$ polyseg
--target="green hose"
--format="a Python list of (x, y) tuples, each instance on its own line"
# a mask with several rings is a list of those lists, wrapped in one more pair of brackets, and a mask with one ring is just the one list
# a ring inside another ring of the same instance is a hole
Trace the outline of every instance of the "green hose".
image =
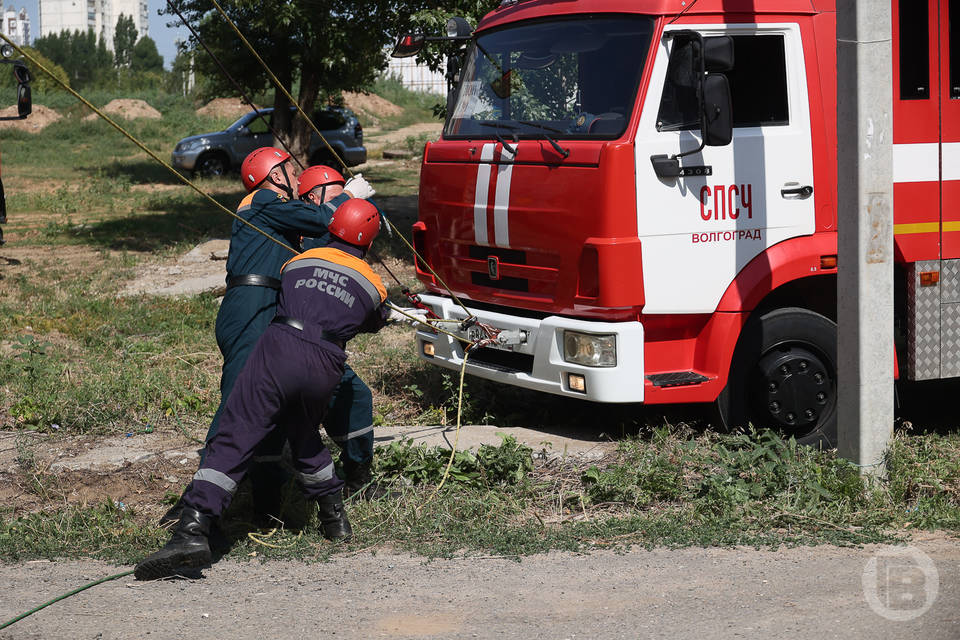
[(0, 625), (1, 630), (38, 611), (61, 600), (65, 599), (82, 591), (102, 583), (133, 574), (133, 570), (108, 576), (87, 584), (55, 598), (32, 609)]

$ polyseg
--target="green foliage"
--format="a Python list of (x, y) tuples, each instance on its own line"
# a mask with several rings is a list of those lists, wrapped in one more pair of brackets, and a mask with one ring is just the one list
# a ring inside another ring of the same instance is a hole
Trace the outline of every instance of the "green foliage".
[[(42, 72), (23, 57), (24, 62), (32, 74), (33, 79), (30, 85), (33, 93), (33, 101), (37, 103), (37, 97), (47, 93), (56, 92), (63, 95), (67, 95), (60, 85), (48, 75)], [(5, 96), (3, 104), (12, 104), (16, 102), (16, 81), (12, 73), (12, 66), (2, 65), (0, 69), (0, 93)], [(31, 47), (23, 47), (24, 51), (34, 58), (41, 64), (48, 68), (56, 78), (70, 86), (71, 82), (66, 71), (62, 67), (39, 51)]]
[(137, 38), (137, 29), (132, 17), (121, 13), (118, 18), (115, 28), (114, 37), (114, 63), (117, 68), (126, 68), (131, 66), (134, 48)]
[[(97, 38), (92, 28), (85, 31), (62, 31), (58, 34), (51, 34), (34, 40), (34, 48), (62, 68), (69, 79), (69, 85), (78, 90), (83, 90), (98, 82), (102, 82), (112, 74), (113, 59), (102, 37)], [(45, 74), (39, 70), (34, 70), (38, 80)], [(45, 88), (37, 83), (35, 90), (42, 92)]]
[[(511, 436), (498, 434), (501, 439), (500, 446), (482, 445), (475, 454), (467, 450), (460, 450), (455, 453), (449, 471), (448, 484), (458, 484), (475, 487), (486, 486), (515, 485), (523, 483), (533, 468), (530, 448), (518, 442)], [(402, 440), (377, 450), (375, 458), (376, 471), (384, 478), (397, 478), (412, 484), (439, 484), (450, 459), (450, 450), (439, 447), (428, 448), (422, 445), (415, 445), (409, 440)]]
[(159, 74), (163, 72), (163, 58), (158, 52), (155, 42), (148, 36), (144, 36), (137, 41), (132, 50), (130, 68), (133, 72), (151, 72)]

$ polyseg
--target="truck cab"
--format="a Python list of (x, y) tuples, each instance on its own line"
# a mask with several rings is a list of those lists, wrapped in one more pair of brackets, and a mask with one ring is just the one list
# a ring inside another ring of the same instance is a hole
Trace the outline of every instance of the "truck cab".
[[(500, 334), (469, 354), (467, 373), (508, 384), (601, 402), (687, 403), (716, 402), (725, 423), (774, 426), (806, 443), (833, 447), (836, 437), (836, 218), (836, 16), (833, 2), (822, 0), (577, 0), (565, 2), (507, 1), (481, 21), (468, 48), (441, 139), (426, 146), (421, 173), (419, 219), (414, 228), (418, 276), (430, 292), (422, 298), (442, 318), (462, 320), (472, 316)], [(949, 41), (947, 3), (894, 1), (895, 79), (902, 68), (927, 79), (928, 91), (949, 92), (949, 79), (929, 69), (939, 38)], [(932, 330), (915, 313), (921, 271), (941, 270), (939, 241), (911, 251), (917, 240), (898, 236), (901, 322), (921, 342)], [(418, 331), (419, 356), (442, 367), (459, 368), (465, 345), (444, 334)], [(904, 200), (895, 184), (895, 228), (940, 237), (940, 204), (916, 223), (919, 202)], [(943, 129), (930, 101), (926, 118), (928, 152), (940, 153)], [(915, 35), (901, 28), (920, 22), (928, 67), (916, 70)], [(895, 142), (914, 142), (917, 136), (895, 116)], [(940, 167), (921, 181), (930, 192), (941, 189)], [(936, 293), (938, 378), (942, 298)], [(907, 344), (899, 362), (917, 362), (918, 351)], [(711, 123), (727, 120), (728, 135), (711, 135)], [(894, 92), (896, 104), (916, 110), (915, 102)], [(726, 99), (711, 88), (725, 84)], [(920, 3), (925, 17), (914, 19)]]

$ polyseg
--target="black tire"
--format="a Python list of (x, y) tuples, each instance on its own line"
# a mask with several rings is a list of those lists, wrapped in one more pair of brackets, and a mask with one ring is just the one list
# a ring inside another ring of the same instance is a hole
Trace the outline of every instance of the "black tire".
[(745, 326), (735, 350), (728, 383), (716, 402), (720, 417), (727, 428), (743, 427), (751, 424), (760, 428), (771, 428), (796, 438), (798, 443), (824, 449), (836, 447), (837, 438), (837, 326), (833, 321), (815, 312), (800, 308), (783, 308), (752, 317)]
[(229, 169), (229, 162), (227, 158), (224, 154), (217, 152), (209, 152), (202, 155), (198, 158), (194, 173), (202, 177), (216, 177), (225, 175)]

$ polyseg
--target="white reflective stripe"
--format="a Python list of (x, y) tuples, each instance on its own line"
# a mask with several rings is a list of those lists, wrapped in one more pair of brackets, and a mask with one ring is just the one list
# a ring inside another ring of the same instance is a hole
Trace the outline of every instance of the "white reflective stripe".
[(229, 476), (219, 471), (209, 468), (200, 468), (193, 477), (193, 480), (198, 480), (208, 482), (218, 486), (232, 495), (237, 490), (237, 483), (232, 480)]
[(495, 246), (509, 246), (509, 232), (508, 215), (510, 191), (514, 155), (505, 148), (501, 150), (501, 160), (510, 164), (499, 164), (495, 196), (494, 211)]
[(917, 143), (915, 144), (893, 144), (893, 179), (894, 183), (940, 181), (940, 143)]
[(375, 426), (371, 425), (370, 426), (350, 432), (344, 436), (328, 436), (336, 442), (344, 442), (350, 439), (354, 438), (359, 437), (373, 431), (374, 427)]
[(475, 196), (474, 213), (475, 241), (479, 244), (488, 244), (487, 219), (488, 193), (489, 189), (492, 165), (488, 164), (493, 160), (495, 144), (483, 144), (481, 154), (480, 163), (478, 167)]
[(942, 143), (942, 180), (946, 181), (955, 180), (960, 180), (960, 142)]
[(334, 464), (332, 463), (313, 474), (301, 473), (299, 475), (302, 484), (309, 486), (315, 486), (324, 484), (330, 481), (334, 476)]

